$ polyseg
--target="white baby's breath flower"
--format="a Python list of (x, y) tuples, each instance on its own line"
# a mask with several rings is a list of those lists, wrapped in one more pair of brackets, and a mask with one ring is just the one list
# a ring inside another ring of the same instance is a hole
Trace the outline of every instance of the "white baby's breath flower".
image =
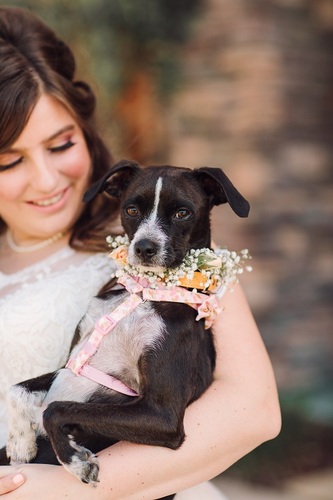
[[(163, 282), (168, 289), (177, 286), (184, 286), (191, 287), (190, 283), (192, 280), (193, 292), (196, 293), (198, 286), (202, 290), (217, 293), (224, 287), (230, 288), (230, 284), (238, 282), (237, 276), (245, 271), (252, 271), (252, 267), (248, 265), (244, 265), (245, 261), (251, 259), (248, 249), (244, 249), (239, 252), (231, 251), (226, 248), (219, 247), (213, 250), (208, 248), (192, 249), (188, 252), (180, 266), (174, 269), (168, 269), (160, 270), (155, 272), (137, 267), (128, 264), (125, 259), (119, 262), (121, 267), (114, 273), (117, 278), (125, 274), (129, 274), (143, 278), (148, 280), (152, 288), (156, 288)], [(123, 236), (119, 235), (115, 237), (109, 236), (105, 239), (112, 249), (129, 246), (129, 239), (127, 235)], [(182, 285), (182, 279), (188, 280), (186, 285)]]

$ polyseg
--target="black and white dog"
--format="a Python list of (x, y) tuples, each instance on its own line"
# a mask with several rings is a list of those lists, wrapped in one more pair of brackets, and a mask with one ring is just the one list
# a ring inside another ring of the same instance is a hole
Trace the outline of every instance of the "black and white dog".
[[(176, 450), (184, 440), (183, 418), (186, 407), (200, 396), (211, 383), (215, 362), (215, 352), (211, 332), (205, 328), (203, 320), (195, 321), (196, 311), (184, 303), (142, 301), (135, 309), (113, 326), (112, 332), (104, 336), (99, 347), (91, 357), (90, 365), (118, 379), (132, 391), (131, 395), (108, 388), (67, 368), (12, 386), (8, 397), (9, 423), (7, 454), (12, 463), (34, 462), (63, 464), (66, 469), (84, 482), (94, 484), (98, 479), (99, 466), (95, 453), (119, 440), (168, 447)], [(128, 259), (131, 264), (145, 267), (172, 268), (179, 266), (189, 249), (210, 247), (210, 211), (214, 205), (228, 203), (238, 216), (247, 217), (250, 206), (220, 169), (205, 167), (193, 170), (179, 167), (157, 166), (142, 168), (136, 163), (123, 160), (111, 168), (105, 176), (85, 193), (84, 201), (88, 202), (101, 193), (118, 198), (122, 224), (130, 240)], [(92, 300), (87, 312), (76, 329), (71, 357), (75, 357), (86, 343), (100, 318), (110, 315), (130, 294), (124, 287), (113, 289), (110, 283)]]

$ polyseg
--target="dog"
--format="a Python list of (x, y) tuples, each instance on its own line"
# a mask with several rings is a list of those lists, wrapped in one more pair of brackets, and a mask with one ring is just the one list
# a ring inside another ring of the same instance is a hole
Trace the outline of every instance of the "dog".
[[(215, 363), (215, 352), (211, 329), (205, 329), (204, 319), (196, 320), (196, 311), (186, 303), (140, 300), (140, 294), (122, 286), (114, 286), (114, 279), (110, 281), (92, 300), (85, 315), (77, 326), (72, 345), (69, 363), (63, 369), (11, 386), (8, 397), (9, 428), (6, 452), (12, 463), (32, 462), (61, 464), (82, 481), (94, 485), (98, 480), (99, 465), (95, 453), (120, 440), (178, 449), (185, 439), (183, 420), (186, 407), (198, 398), (211, 385)], [(209, 167), (195, 169), (167, 166), (142, 167), (135, 162), (122, 160), (111, 168), (104, 177), (86, 191), (84, 201), (89, 202), (96, 196), (105, 195), (117, 198), (123, 228), (129, 239), (128, 261), (132, 264), (147, 269), (177, 268), (189, 250), (211, 247), (210, 211), (214, 206), (227, 203), (238, 216), (247, 217), (250, 205), (234, 186), (221, 169)], [(73, 367), (84, 350), (92, 334), (101, 336), (100, 346), (90, 353), (92, 369), (103, 371), (126, 391), (120, 391), (76, 373)], [(105, 334), (110, 325), (105, 325), (126, 300), (136, 295), (138, 302), (131, 312), (112, 325), (112, 332)]]

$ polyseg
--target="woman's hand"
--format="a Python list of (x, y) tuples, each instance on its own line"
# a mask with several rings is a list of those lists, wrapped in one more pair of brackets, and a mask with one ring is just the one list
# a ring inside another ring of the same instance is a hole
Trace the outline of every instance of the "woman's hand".
[(16, 489), (20, 486), (25, 482), (25, 478), (22, 473), (16, 471), (14, 472), (10, 472), (10, 468), (6, 466), (7, 467), (0, 467), (0, 495), (3, 495), (12, 491)]

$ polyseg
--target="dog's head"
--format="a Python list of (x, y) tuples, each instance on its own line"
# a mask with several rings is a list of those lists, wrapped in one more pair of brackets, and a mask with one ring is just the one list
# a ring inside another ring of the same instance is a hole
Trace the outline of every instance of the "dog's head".
[(144, 267), (171, 268), (179, 266), (188, 251), (192, 248), (210, 247), (210, 212), (213, 206), (227, 203), (239, 217), (247, 217), (249, 210), (249, 204), (237, 190), (222, 170), (218, 168), (204, 167), (192, 170), (187, 168), (167, 166), (140, 167), (136, 162), (122, 160), (111, 168), (103, 178), (88, 189), (83, 198), (84, 202), (89, 202), (99, 193), (105, 192), (119, 199), (122, 225), (130, 240), (129, 257), (130, 264)]

